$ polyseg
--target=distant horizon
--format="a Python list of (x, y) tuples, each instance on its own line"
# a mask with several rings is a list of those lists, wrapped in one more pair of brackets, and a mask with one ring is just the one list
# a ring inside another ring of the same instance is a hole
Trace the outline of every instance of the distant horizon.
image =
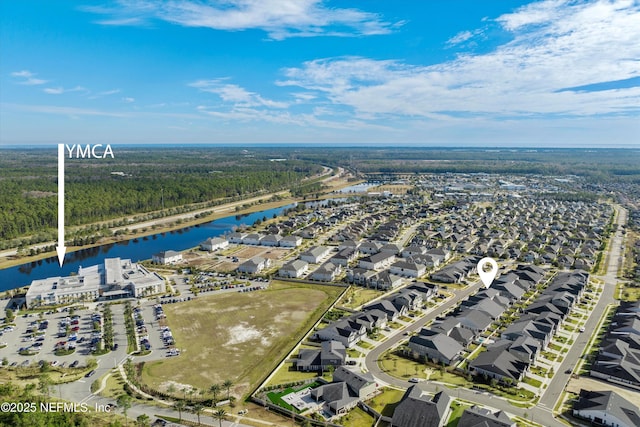
[[(328, 142), (308, 143), (297, 143), (249, 142), (245, 143), (237, 142), (232, 143), (216, 142), (195, 143), (185, 142), (152, 143), (106, 142), (104, 143), (79, 143), (84, 146), (88, 144), (92, 145), (99, 144), (103, 146), (109, 144), (113, 147), (167, 148), (176, 147), (209, 147), (242, 148), (248, 147), (255, 148), (332, 148), (355, 149), (365, 149), (369, 147), (382, 148), (400, 148), (446, 150), (470, 150), (493, 151), (544, 151), (567, 150), (640, 150), (640, 144), (616, 145), (568, 146), (560, 146), (556, 145), (550, 146), (541, 145), (537, 146), (529, 145), (525, 146), (517, 145), (445, 145), (410, 143), (397, 143), (393, 142), (385, 143), (359, 143), (355, 142), (347, 143)], [(0, 149), (25, 149), (54, 148), (60, 143), (72, 145), (77, 143), (53, 142), (49, 143), (44, 142), (40, 143), (26, 143), (6, 144), (0, 143)]]

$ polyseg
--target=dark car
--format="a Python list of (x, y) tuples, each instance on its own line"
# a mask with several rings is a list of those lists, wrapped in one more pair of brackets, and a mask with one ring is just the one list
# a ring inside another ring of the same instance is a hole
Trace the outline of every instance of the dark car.
[(116, 343), (117, 344), (113, 344), (112, 349), (112, 351), (116, 351), (118, 348), (118, 344)]
[(95, 370), (93, 370), (89, 371), (86, 375), (85, 373), (85, 378), (88, 378), (95, 374)]

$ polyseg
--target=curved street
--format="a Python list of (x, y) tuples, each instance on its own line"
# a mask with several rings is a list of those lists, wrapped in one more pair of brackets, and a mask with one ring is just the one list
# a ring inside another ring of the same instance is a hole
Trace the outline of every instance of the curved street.
[[(585, 330), (592, 333), (580, 334), (566, 355), (547, 388), (543, 390), (542, 395), (537, 405), (531, 408), (522, 408), (512, 405), (505, 399), (486, 392), (480, 392), (463, 388), (458, 388), (452, 393), (455, 397), (504, 411), (510, 414), (525, 418), (548, 427), (566, 427), (566, 424), (554, 417), (553, 410), (558, 400), (562, 394), (570, 378), (571, 374), (564, 373), (569, 369), (573, 369), (580, 358), (592, 334), (596, 332), (597, 326), (608, 305), (615, 302), (614, 296), (621, 253), (623, 244), (623, 235), (620, 226), (626, 224), (628, 211), (616, 205), (617, 211), (615, 222), (617, 227), (610, 244), (609, 249), (607, 269), (605, 276), (593, 276), (604, 281), (603, 291), (595, 307), (590, 314), (585, 325)], [(454, 296), (409, 326), (389, 337), (389, 339), (372, 349), (365, 357), (366, 368), (377, 378), (391, 386), (403, 389), (407, 388), (412, 384), (407, 381), (389, 375), (380, 368), (378, 361), (386, 351), (397, 346), (406, 339), (402, 332), (414, 332), (474, 292), (480, 287), (480, 282), (462, 290), (456, 291)], [(423, 382), (429, 391), (435, 393), (443, 388), (444, 384), (428, 380)]]

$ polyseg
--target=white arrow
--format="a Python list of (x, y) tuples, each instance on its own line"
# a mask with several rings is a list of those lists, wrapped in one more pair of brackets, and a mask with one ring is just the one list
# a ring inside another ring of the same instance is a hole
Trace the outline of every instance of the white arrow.
[(66, 251), (64, 235), (65, 235), (64, 228), (64, 215), (65, 211), (64, 198), (64, 155), (65, 157), (64, 148), (64, 144), (58, 144), (58, 244), (56, 248), (60, 267), (63, 267), (65, 253)]

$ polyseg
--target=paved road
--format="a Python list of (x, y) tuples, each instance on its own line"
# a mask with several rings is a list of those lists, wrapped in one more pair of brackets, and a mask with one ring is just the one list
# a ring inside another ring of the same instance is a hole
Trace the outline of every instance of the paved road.
[[(511, 414), (526, 418), (548, 427), (566, 427), (566, 425), (553, 416), (553, 409), (569, 379), (571, 374), (564, 374), (565, 370), (574, 367), (582, 353), (591, 335), (585, 332), (576, 341), (567, 354), (556, 374), (542, 396), (537, 406), (532, 408), (519, 408), (512, 405), (506, 400), (488, 393), (483, 393), (465, 389), (457, 389), (453, 394), (457, 397), (501, 410)], [(605, 281), (603, 293), (585, 325), (587, 331), (594, 331), (607, 305), (614, 302), (614, 293), (623, 237), (621, 232), (617, 231), (613, 238), (610, 251), (609, 263), (606, 275), (599, 278)], [(381, 370), (377, 361), (385, 351), (398, 345), (405, 337), (399, 333), (394, 336), (367, 354), (365, 361), (367, 369), (376, 377), (390, 385), (402, 388), (408, 388), (412, 383), (391, 376)], [(417, 331), (426, 323), (442, 313), (476, 290), (481, 284), (476, 284), (469, 288), (457, 292), (456, 296), (405, 330), (411, 331)], [(621, 209), (615, 224), (626, 224), (627, 210)], [(427, 382), (428, 389), (434, 393), (445, 387), (434, 382)]]
[[(570, 374), (564, 374), (567, 369), (573, 370), (582, 354), (593, 332), (594, 333), (599, 321), (608, 305), (615, 302), (614, 295), (616, 286), (619, 263), (619, 258), (621, 254), (623, 242), (623, 235), (619, 226), (612, 239), (610, 247), (609, 260), (605, 276), (593, 276), (604, 281), (604, 286), (603, 291), (596, 305), (585, 324), (585, 333), (580, 335), (574, 344), (570, 349), (562, 363), (560, 368), (545, 391), (540, 400), (540, 404), (548, 407), (553, 408), (567, 384), (570, 378)], [(620, 208), (616, 223), (618, 225), (626, 224), (627, 218), (627, 210)]]

